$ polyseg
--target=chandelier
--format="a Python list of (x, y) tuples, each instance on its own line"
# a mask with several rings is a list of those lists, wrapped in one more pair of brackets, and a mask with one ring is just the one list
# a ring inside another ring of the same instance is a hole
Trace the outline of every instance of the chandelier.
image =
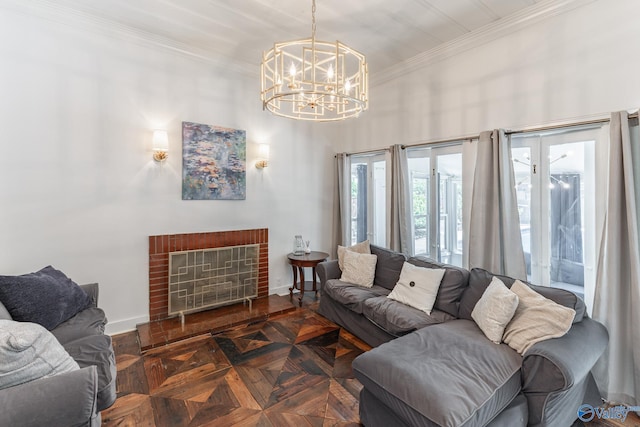
[(312, 27), (311, 38), (273, 44), (273, 48), (263, 53), (261, 68), (261, 96), (263, 108), (277, 115), (294, 119), (320, 122), (329, 121), (338, 121), (357, 116), (368, 107), (368, 72), (366, 60), (364, 55), (338, 41), (332, 43), (316, 40), (316, 22), (315, 18), (316, 2), (312, 0)]

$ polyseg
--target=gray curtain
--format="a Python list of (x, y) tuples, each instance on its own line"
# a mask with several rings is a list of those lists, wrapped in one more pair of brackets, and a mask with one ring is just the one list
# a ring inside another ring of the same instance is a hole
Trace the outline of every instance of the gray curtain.
[(391, 157), (391, 188), (390, 197), (391, 201), (390, 212), (390, 225), (389, 248), (409, 255), (413, 255), (413, 246), (411, 243), (411, 232), (409, 192), (409, 179), (407, 155), (406, 150), (400, 145), (394, 145), (390, 147)]
[(497, 274), (503, 274), (516, 278), (526, 280), (526, 269), (520, 231), (520, 225), (515, 186), (514, 172), (511, 157), (510, 140), (505, 134), (504, 130), (484, 131), (479, 136), (471, 202), (469, 244), (469, 268), (480, 267)]
[(349, 237), (350, 223), (350, 161), (347, 153), (338, 153), (336, 156), (336, 175), (334, 193), (334, 208), (332, 258), (337, 259), (337, 245), (349, 246), (351, 242)]
[(636, 186), (638, 182), (638, 166), (634, 173), (634, 163), (638, 165), (638, 125), (630, 127), (627, 111), (613, 113), (610, 124), (608, 190), (606, 215), (596, 274), (596, 282), (593, 317), (607, 327), (609, 334), (609, 347), (594, 369), (594, 375), (601, 391), (607, 400), (635, 406), (640, 405), (640, 254), (638, 230), (638, 190)]

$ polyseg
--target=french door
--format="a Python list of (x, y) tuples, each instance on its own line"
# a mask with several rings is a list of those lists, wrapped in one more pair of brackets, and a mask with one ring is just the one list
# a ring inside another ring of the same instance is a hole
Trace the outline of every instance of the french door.
[(386, 248), (386, 157), (383, 152), (370, 155), (351, 155), (351, 245), (369, 239), (371, 243)]
[(564, 288), (584, 296), (585, 285), (590, 286), (594, 283), (596, 235), (595, 215), (596, 207), (595, 155), (596, 141), (599, 134), (599, 129), (590, 129), (531, 135), (512, 135), (512, 154), (521, 227), (521, 233), (529, 280), (536, 284)]
[(448, 146), (408, 149), (408, 159), (411, 190), (411, 209), (412, 249), (414, 255), (423, 255), (441, 262), (462, 266), (463, 237), (462, 216), (462, 148), (460, 144)]

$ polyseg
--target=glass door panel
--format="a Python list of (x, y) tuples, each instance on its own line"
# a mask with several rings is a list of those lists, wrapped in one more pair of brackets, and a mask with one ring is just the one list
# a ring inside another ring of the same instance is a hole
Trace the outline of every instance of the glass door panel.
[(516, 190), (522, 242), (525, 258), (527, 275), (529, 280), (532, 281), (532, 267), (531, 262), (532, 240), (531, 229), (532, 231), (532, 194), (534, 190), (532, 180), (532, 167), (531, 146), (524, 146), (522, 147), (512, 147), (512, 155), (514, 170), (514, 174), (516, 185)]
[(386, 162), (384, 159), (380, 160), (373, 159), (373, 197), (371, 211), (373, 215), (371, 219), (373, 226), (369, 236), (371, 242), (378, 246), (387, 247), (386, 240)]
[(549, 267), (549, 281), (551, 286), (564, 288), (579, 293), (583, 293), (584, 283), (584, 229), (585, 219), (584, 215), (585, 205), (585, 150), (593, 149), (593, 144), (585, 142), (549, 144), (549, 152), (548, 191), (549, 219), (549, 253), (546, 262)]
[(462, 230), (462, 156), (460, 152), (449, 154), (438, 154), (438, 152), (452, 152), (451, 148), (460, 149), (457, 147), (449, 147), (442, 149), (434, 150), (437, 170), (438, 186), (439, 226), (437, 243), (438, 253), (438, 259), (442, 262), (455, 265), (462, 266), (463, 235)]
[(420, 150), (419, 154), (424, 155), (421, 157), (408, 158), (410, 174), (411, 192), (411, 215), (413, 254), (431, 257), (430, 244), (430, 211), (431, 199), (430, 160), (427, 150)]
[(368, 239), (374, 244), (385, 247), (386, 243), (386, 160), (384, 154), (363, 156), (351, 156), (351, 245)]
[(368, 199), (367, 194), (368, 182), (367, 178), (368, 174), (368, 164), (365, 162), (354, 162), (352, 159), (351, 171), (351, 245), (355, 244), (366, 239), (368, 225), (367, 211)]

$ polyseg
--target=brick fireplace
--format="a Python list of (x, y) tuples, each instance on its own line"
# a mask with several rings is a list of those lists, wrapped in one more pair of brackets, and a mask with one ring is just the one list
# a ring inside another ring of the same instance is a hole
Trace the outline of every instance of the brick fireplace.
[(168, 287), (169, 265), (169, 253), (174, 252), (255, 244), (259, 244), (258, 294), (258, 298), (267, 296), (269, 287), (268, 272), (268, 228), (260, 229), (182, 234), (149, 236), (149, 314), (151, 322), (168, 318)]

